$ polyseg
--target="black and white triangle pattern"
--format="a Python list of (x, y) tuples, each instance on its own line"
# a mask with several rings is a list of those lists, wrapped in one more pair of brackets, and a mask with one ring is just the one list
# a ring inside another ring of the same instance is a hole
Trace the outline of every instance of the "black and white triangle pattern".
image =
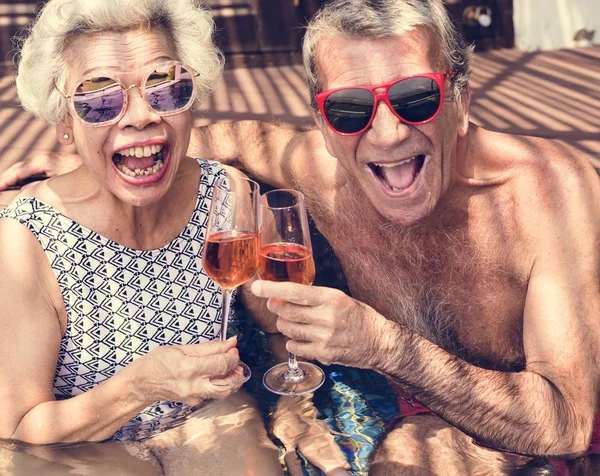
[[(141, 251), (124, 247), (75, 222), (48, 205), (34, 198), (23, 198), (6, 208), (0, 216), (17, 220), (29, 228), (42, 245), (58, 280), (67, 312), (68, 326), (62, 339), (54, 382), (54, 393), (57, 399), (64, 399), (81, 394), (112, 376), (134, 360), (161, 345), (186, 345), (212, 340), (218, 335), (222, 297), (220, 289), (204, 272), (201, 259), (214, 181), (225, 172), (218, 163), (198, 160), (202, 170), (197, 203), (192, 218), (183, 231), (169, 244), (159, 250)], [(192, 409), (181, 402), (157, 402), (144, 410), (119, 430), (113, 438), (119, 440), (141, 440), (180, 423)]]

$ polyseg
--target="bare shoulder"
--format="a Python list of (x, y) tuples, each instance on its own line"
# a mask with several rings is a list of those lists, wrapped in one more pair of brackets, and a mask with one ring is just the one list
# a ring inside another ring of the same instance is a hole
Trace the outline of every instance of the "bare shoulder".
[(222, 164), (222, 166), (225, 171), (227, 175), (227, 176), (235, 178), (242, 178), (247, 179), (248, 177), (245, 173), (238, 169), (234, 167), (227, 165)]
[(40, 244), (33, 234), (27, 227), (16, 220), (7, 218), (0, 218), (0, 276), (0, 298), (10, 296), (9, 300), (3, 300), (5, 309), (9, 304), (23, 311), (28, 307), (42, 307), (48, 310), (56, 310), (58, 297), (55, 292), (56, 281), (49, 262)]
[(550, 210), (555, 210), (555, 213), (563, 213), (567, 210), (574, 208), (591, 213), (597, 212), (600, 205), (600, 178), (591, 163), (591, 158), (576, 148), (562, 142), (548, 139), (516, 136), (516, 152), (520, 152), (514, 159), (516, 166), (514, 172), (517, 176), (521, 176), (521, 186), (526, 187)]
[(39, 271), (40, 260), (45, 257), (40, 244), (33, 234), (25, 225), (14, 219), (6, 218), (0, 218), (0, 269), (2, 269), (2, 273), (0, 273), (0, 279), (8, 278), (11, 271), (16, 273), (9, 278), (15, 280), (23, 278), (27, 278), (26, 273)]
[(599, 205), (600, 179), (591, 162), (591, 158), (576, 148), (563, 142), (544, 138), (514, 135), (485, 131), (478, 128), (473, 141), (476, 145), (477, 159), (482, 161), (486, 176), (504, 178), (517, 190), (525, 193), (532, 198), (538, 197), (548, 204), (574, 204), (583, 198), (591, 205)]
[(35, 198), (63, 212), (64, 212), (64, 204), (68, 199), (69, 196), (74, 194), (72, 190), (77, 190), (77, 182), (72, 179), (73, 172), (69, 172), (65, 174), (52, 177), (48, 179), (31, 183), (22, 188), (19, 193), (13, 200), (18, 200), (22, 198), (31, 197)]
[(501, 218), (505, 226), (517, 240), (520, 256), (525, 258), (527, 262), (533, 262), (545, 245), (556, 252), (559, 246), (569, 246), (573, 251), (585, 248), (591, 253), (600, 238), (600, 178), (586, 155), (573, 147), (559, 141), (541, 138), (496, 133), (480, 129), (475, 131), (471, 143), (473, 147), (475, 160), (481, 170), (483, 186), (487, 187), (485, 195), (492, 199), (495, 208), (489, 212)]
[(545, 254), (552, 262), (575, 265), (579, 260), (578, 255), (585, 255), (600, 266), (599, 242), (600, 244), (600, 178), (592, 165), (588, 156), (573, 147), (561, 142), (547, 139), (519, 136), (504, 137), (505, 146), (497, 149), (506, 153), (502, 160), (510, 162), (505, 168), (509, 170), (506, 191), (516, 205), (514, 218), (524, 236), (531, 245), (536, 259)]

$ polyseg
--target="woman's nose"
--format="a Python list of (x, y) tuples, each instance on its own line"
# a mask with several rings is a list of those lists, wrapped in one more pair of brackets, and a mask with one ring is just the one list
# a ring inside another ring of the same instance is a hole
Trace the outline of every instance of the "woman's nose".
[(133, 127), (138, 130), (142, 130), (149, 125), (159, 123), (161, 120), (161, 116), (156, 113), (149, 105), (143, 96), (142, 92), (139, 87), (131, 87), (126, 91), (127, 97), (127, 105), (125, 113), (119, 122), (119, 127), (123, 128), (128, 127)]

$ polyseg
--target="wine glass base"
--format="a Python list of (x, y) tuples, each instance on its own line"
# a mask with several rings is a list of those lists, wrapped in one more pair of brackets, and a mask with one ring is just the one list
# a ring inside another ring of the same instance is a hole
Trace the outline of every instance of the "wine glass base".
[[(243, 362), (239, 360), (238, 367), (241, 367), (241, 375), (243, 379), (240, 376), (240, 383), (235, 385), (240, 385), (248, 381), (252, 374), (250, 368)], [(240, 369), (235, 369), (235, 370), (221, 377), (214, 377), (210, 379), (211, 383), (216, 386), (231, 386), (235, 384), (227, 383), (222, 378), (227, 377), (233, 373), (233, 372), (240, 373)]]
[(288, 363), (283, 363), (276, 365), (267, 371), (263, 377), (263, 385), (270, 391), (279, 395), (292, 396), (302, 395), (316, 391), (325, 382), (325, 374), (321, 368), (311, 363), (301, 361), (296, 363), (298, 364), (298, 368), (302, 371), (304, 375), (297, 378), (290, 378), (288, 374)]

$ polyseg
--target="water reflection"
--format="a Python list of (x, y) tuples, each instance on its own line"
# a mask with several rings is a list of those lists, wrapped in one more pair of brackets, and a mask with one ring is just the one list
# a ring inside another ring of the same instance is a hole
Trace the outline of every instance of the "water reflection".
[(142, 442), (108, 442), (104, 443), (36, 446), (22, 445), (5, 441), (0, 446), (0, 475), (63, 475), (67, 474), (104, 476), (108, 474), (134, 476), (173, 475), (189, 476), (200, 475), (245, 475), (278, 476), (284, 474), (278, 460), (278, 450), (267, 436), (262, 416), (253, 399), (243, 390), (222, 401), (212, 401), (193, 412), (185, 423)]

